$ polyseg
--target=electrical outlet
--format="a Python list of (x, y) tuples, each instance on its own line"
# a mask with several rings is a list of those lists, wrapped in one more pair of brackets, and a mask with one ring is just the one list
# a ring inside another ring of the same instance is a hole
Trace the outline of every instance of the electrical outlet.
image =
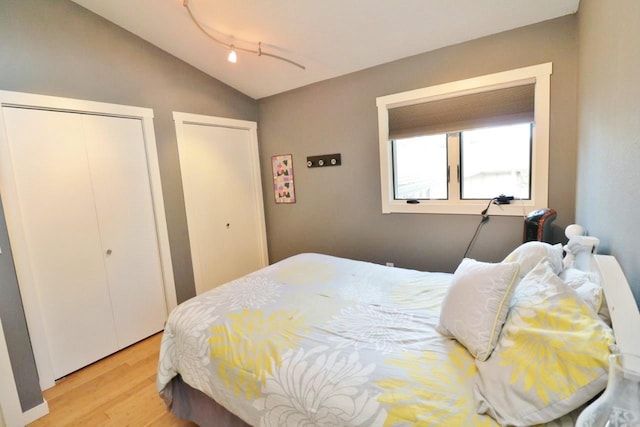
[(392, 262), (386, 262), (386, 266), (389, 267), (394, 267), (394, 263)]

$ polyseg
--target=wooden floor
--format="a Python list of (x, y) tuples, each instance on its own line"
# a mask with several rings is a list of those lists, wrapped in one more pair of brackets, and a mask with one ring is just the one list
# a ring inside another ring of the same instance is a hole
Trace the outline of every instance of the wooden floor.
[(55, 386), (45, 391), (44, 396), (48, 402), (50, 413), (28, 426), (170, 426), (190, 427), (196, 424), (179, 420), (167, 411), (156, 390), (156, 374), (161, 334), (157, 334), (143, 341), (95, 363), (56, 382)]

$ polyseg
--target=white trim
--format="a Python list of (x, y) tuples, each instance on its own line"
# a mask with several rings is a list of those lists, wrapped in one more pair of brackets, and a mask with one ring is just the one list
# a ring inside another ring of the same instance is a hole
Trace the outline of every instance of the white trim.
[(517, 86), (529, 83), (535, 83), (536, 76), (549, 75), (552, 73), (552, 63), (546, 63), (537, 65), (490, 74), (462, 80), (432, 86), (398, 93), (379, 97), (376, 103), (377, 107), (384, 106), (388, 108), (393, 108), (453, 97)]
[(640, 312), (637, 305), (628, 282), (620, 266), (615, 257), (607, 255), (595, 255), (594, 259), (601, 276), (601, 285), (604, 289), (606, 302), (608, 306), (616, 339), (617, 346), (621, 352), (640, 355)]
[(24, 424), (27, 425), (48, 414), (49, 414), (49, 410), (48, 403), (45, 399), (42, 403), (26, 411), (22, 415)]
[[(0, 91), (0, 112), (2, 107), (13, 107), (30, 108), (134, 118), (142, 121), (158, 240), (163, 276), (165, 297), (168, 312), (177, 305), (175, 288), (160, 176), (158, 157), (153, 126), (153, 110), (145, 108), (25, 93)], [(42, 391), (55, 385), (54, 376), (48, 349), (49, 345), (40, 311), (40, 307), (31, 269), (18, 200), (3, 114), (0, 113), (0, 192), (3, 198), (7, 227), (14, 251), (14, 261), (31, 341)]]
[(148, 108), (97, 102), (85, 100), (58, 97), (27, 93), (4, 91), (0, 91), (0, 102), (3, 107), (10, 106), (25, 108), (33, 107), (37, 109), (56, 110), (104, 115), (149, 119), (153, 119), (154, 115), (153, 110)]
[[(266, 267), (268, 264), (268, 252), (262, 183), (260, 169), (260, 160), (257, 133), (257, 124), (256, 122), (179, 112), (173, 112), (173, 116), (175, 124), (179, 154), (185, 142), (184, 133), (184, 125), (189, 124), (215, 126), (244, 130), (248, 131), (250, 139), (250, 162), (253, 175), (252, 178), (254, 188), (256, 188), (256, 199), (257, 211), (255, 214), (258, 220), (260, 232), (259, 235), (259, 247), (261, 267)], [(193, 256), (195, 248), (191, 246), (194, 274), (200, 270), (197, 264), (197, 257)], [(193, 241), (189, 244), (193, 245)]]
[[(376, 98), (378, 111), (382, 209), (382, 213), (437, 213), (460, 214), (477, 214), (486, 207), (487, 201), (449, 200), (423, 200), (418, 204), (408, 204), (403, 200), (394, 200), (393, 195), (393, 162), (389, 137), (388, 109), (392, 108), (466, 95), (504, 88), (535, 83), (535, 122), (533, 138), (532, 163), (532, 177), (531, 200), (521, 201), (507, 205), (501, 205), (499, 209), (492, 209), (491, 215), (520, 215), (531, 210), (547, 207), (548, 201), (549, 137), (550, 93), (550, 75), (552, 71), (552, 63), (541, 64), (418, 89)], [(452, 165), (452, 177), (456, 165)]]
[[(216, 126), (239, 129), (245, 129), (251, 131), (256, 131), (256, 135), (257, 135), (257, 122), (211, 116), (179, 112), (173, 112), (173, 118), (176, 125), (191, 124), (198, 124)], [(253, 142), (257, 143), (257, 136)]]
[(153, 124), (153, 120), (143, 118), (142, 122), (143, 124), (144, 139), (146, 146), (147, 162), (150, 180), (154, 214), (156, 223), (156, 229), (163, 279), (165, 300), (168, 314), (177, 306), (177, 299), (168, 232), (161, 181), (160, 168)]

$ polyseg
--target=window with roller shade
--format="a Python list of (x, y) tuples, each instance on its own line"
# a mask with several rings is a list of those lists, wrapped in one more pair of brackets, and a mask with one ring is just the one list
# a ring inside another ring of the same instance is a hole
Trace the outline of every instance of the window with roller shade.
[[(451, 178), (450, 164), (456, 164), (455, 178), (460, 187), (460, 199), (489, 199), (501, 194), (510, 195), (522, 199), (529, 199), (530, 195), (531, 145), (531, 132), (534, 116), (534, 84), (518, 86), (392, 109), (389, 113), (389, 135), (393, 146), (394, 199), (448, 199), (448, 182)], [(448, 159), (448, 154), (459, 153), (459, 159)], [(447, 150), (448, 144), (458, 144), (457, 150)]]
[[(534, 75), (506, 83), (489, 79), (490, 84), (473, 88), (465, 87), (466, 81), (454, 82), (456, 90), (449, 93), (440, 86), (418, 90), (416, 97), (423, 96), (419, 101), (403, 100), (404, 93), (378, 98), (379, 118), (381, 124), (381, 173), (383, 189), (383, 212), (478, 213), (477, 207), (486, 206), (486, 202), (501, 194), (512, 196), (518, 201), (520, 215), (525, 208), (546, 206), (548, 174), (548, 79), (551, 63), (516, 71), (516, 78), (522, 75), (522, 70)], [(515, 214), (514, 209), (503, 209), (503, 214)], [(508, 71), (498, 77), (510, 77)]]

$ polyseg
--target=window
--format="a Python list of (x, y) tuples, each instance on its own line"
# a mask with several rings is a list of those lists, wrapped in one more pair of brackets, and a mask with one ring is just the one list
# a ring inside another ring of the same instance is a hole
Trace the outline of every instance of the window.
[(532, 123), (525, 123), (503, 126), (483, 128), (475, 130), (464, 131), (460, 133), (461, 199), (490, 199), (501, 194), (513, 196), (517, 199), (524, 200), (530, 200), (531, 145)]
[(448, 195), (447, 180), (447, 134), (421, 136), (393, 140), (394, 176), (394, 187), (395, 199), (447, 199)]
[[(446, 134), (417, 136), (392, 140), (393, 167), (394, 175), (394, 200), (447, 200), (449, 182), (452, 178), (449, 164), (456, 164), (455, 159), (448, 159), (448, 153), (460, 152), (459, 167), (454, 176), (461, 200), (489, 200), (501, 194), (513, 196), (520, 200), (530, 200), (531, 143), (532, 123), (522, 123), (510, 125), (489, 127)], [(460, 144), (450, 151), (448, 144)]]
[(379, 115), (382, 204), (383, 213), (408, 212), (476, 214), (486, 207), (487, 201), (501, 194), (516, 197), (517, 202), (492, 210), (492, 214), (521, 215), (525, 211), (546, 207), (548, 190), (549, 90), (551, 67), (549, 63), (377, 98)]

